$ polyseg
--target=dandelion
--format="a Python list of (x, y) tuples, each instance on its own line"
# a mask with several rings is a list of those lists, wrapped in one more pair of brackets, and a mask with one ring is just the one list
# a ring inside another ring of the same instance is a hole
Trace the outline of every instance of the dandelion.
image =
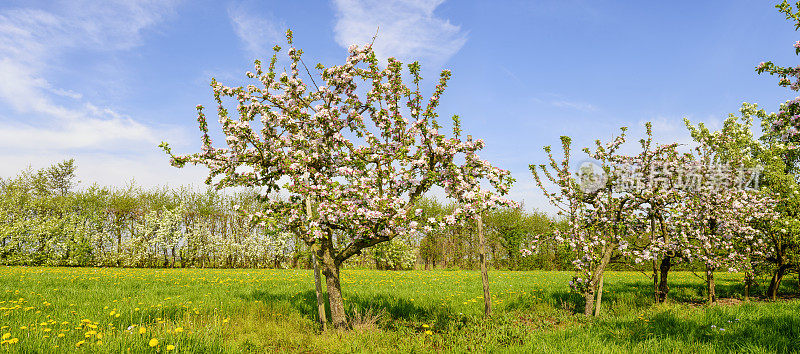
[(158, 345), (159, 342), (158, 339), (154, 338), (151, 338), (148, 344), (150, 347), (154, 347)]
[(183, 328), (182, 327), (178, 327), (174, 329), (175, 334), (176, 333), (180, 333), (183, 332)]
[(82, 341), (77, 342), (75, 345), (75, 347), (79, 347), (86, 342), (82, 340)]
[(428, 330), (426, 330), (425, 333), (427, 335), (431, 335), (432, 333), (432, 331)]
[(59, 333), (58, 336), (60, 338), (62, 338), (66, 335), (63, 333)]
[(5, 333), (4, 335), (3, 333), (2, 340), (5, 340), (11, 337), (11, 333)]
[(171, 351), (175, 349), (175, 346), (173, 345), (167, 345), (166, 348), (167, 351)]
[(146, 332), (146, 327), (142, 326), (141, 326), (138, 331), (139, 334), (145, 334)]
[(14, 344), (20, 341), (18, 340), (20, 339), (16, 338), (17, 337), (9, 339), (1, 341), (0, 340), (0, 344)]

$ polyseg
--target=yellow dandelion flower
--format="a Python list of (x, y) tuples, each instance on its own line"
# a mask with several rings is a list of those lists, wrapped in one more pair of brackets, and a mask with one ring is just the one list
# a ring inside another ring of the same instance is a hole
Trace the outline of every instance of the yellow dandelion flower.
[(178, 327), (174, 329), (175, 334), (176, 333), (180, 333), (183, 332), (183, 328), (182, 327)]
[(77, 342), (75, 345), (76, 347), (80, 347), (81, 345), (85, 343), (86, 342), (82, 340), (82, 341)]
[(167, 345), (166, 348), (167, 351), (171, 351), (175, 349), (175, 346), (173, 345)]
[(2, 340), (5, 340), (11, 337), (11, 333), (6, 333), (2, 335)]
[(142, 334), (146, 333), (146, 327), (142, 326), (141, 326), (138, 331), (139, 334)]
[(46, 332), (50, 332), (51, 330), (51, 328), (44, 328), (43, 331)]
[(425, 328), (429, 328), (429, 325), (425, 324), (423, 324), (422, 327)]
[(428, 330), (426, 330), (425, 333), (427, 335), (431, 335), (432, 333), (432, 331)]
[(148, 345), (151, 347), (154, 347), (158, 345), (159, 341), (157, 340), (159, 339), (153, 338), (149, 341)]
[(66, 335), (63, 333), (59, 333), (58, 336), (60, 338), (64, 337)]
[(29, 327), (25, 326), (20, 326), (19, 329), (21, 330), (25, 330)]

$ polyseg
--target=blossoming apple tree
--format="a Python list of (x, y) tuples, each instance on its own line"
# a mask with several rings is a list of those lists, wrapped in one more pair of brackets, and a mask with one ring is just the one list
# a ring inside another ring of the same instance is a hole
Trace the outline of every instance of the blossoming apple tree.
[[(762, 159), (765, 165), (764, 188), (774, 192), (778, 201), (776, 209), (781, 215), (771, 227), (770, 234), (771, 242), (775, 252), (770, 259), (774, 268), (767, 295), (771, 299), (776, 299), (782, 279), (789, 269), (800, 267), (800, 204), (797, 197), (800, 192), (798, 185), (800, 170), (800, 96), (782, 103), (778, 114), (762, 115), (762, 129), (764, 133), (760, 139), (766, 146)], [(760, 74), (765, 72), (779, 77), (779, 85), (800, 92), (800, 67), (783, 67), (768, 61), (760, 63), (755, 70)], [(785, 15), (787, 20), (794, 22), (795, 30), (800, 29), (800, 1), (793, 6), (785, 0), (775, 7)], [(800, 40), (794, 43), (795, 54), (800, 54)]]
[[(344, 64), (326, 67), (319, 63), (312, 73), (301, 60), (302, 51), (292, 46), (292, 32), (287, 30), (289, 71), (277, 74), (275, 68), (281, 49), (278, 45), (267, 67), (256, 61), (254, 71), (246, 75), (260, 84), (229, 88), (212, 79), (211, 84), (218, 107), (217, 113), (227, 147), (214, 147), (203, 106), (197, 106), (199, 127), (202, 133), (201, 152), (185, 155), (173, 155), (168, 144), (162, 142), (162, 147), (171, 157), (171, 163), (177, 167), (192, 164), (205, 166), (210, 170), (206, 182), (218, 188), (244, 186), (260, 187), (267, 193), (278, 191), (289, 196), (283, 200), (265, 200), (266, 209), (250, 214), (254, 223), (269, 223), (277, 219), (299, 234), (318, 256), (326, 282), (333, 325), (338, 329), (347, 326), (340, 282), (340, 267), (344, 261), (367, 248), (394, 238), (472, 217), (485, 208), (512, 204), (503, 198), (513, 181), (508, 171), (495, 167), (476, 153), (485, 146), (482, 140), (462, 139), (457, 116), (453, 117), (453, 135), (442, 133), (437, 108), (451, 74), (444, 70), (429, 99), (423, 100), (419, 63), (407, 65), (407, 76), (400, 62), (390, 57), (383, 68), (371, 46), (351, 46)], [(441, 186), (446, 194), (461, 203), (451, 214), (439, 219), (422, 218), (418, 202), (434, 186)], [(236, 120), (224, 104), (229, 98), (236, 102)], [(303, 198), (310, 198), (314, 208), (306, 208)], [(482, 182), (492, 188), (482, 188)]]
[[(571, 141), (569, 137), (562, 137), (563, 159), (560, 163), (553, 157), (550, 146), (545, 147), (550, 165), (531, 165), (530, 169), (539, 187), (552, 204), (558, 208), (558, 214), (566, 219), (568, 227), (567, 232), (560, 232), (556, 229), (556, 240), (567, 244), (576, 256), (573, 263), (578, 273), (570, 283), (572, 287), (583, 294), (585, 301), (585, 315), (599, 314), (603, 290), (603, 275), (612, 258), (628, 248), (629, 243), (626, 239), (629, 231), (627, 219), (631, 217), (634, 203), (629, 196), (616, 193), (616, 182), (613, 172), (614, 164), (618, 162), (616, 151), (625, 140), (624, 127), (621, 134), (609, 143), (603, 145), (598, 139), (595, 151), (590, 152), (588, 148), (583, 150), (590, 158), (598, 162), (599, 166), (592, 165), (586, 166), (577, 174), (572, 173), (570, 162), (570, 149)], [(555, 191), (548, 190), (546, 182), (556, 186)], [(599, 171), (591, 170), (598, 167)]]

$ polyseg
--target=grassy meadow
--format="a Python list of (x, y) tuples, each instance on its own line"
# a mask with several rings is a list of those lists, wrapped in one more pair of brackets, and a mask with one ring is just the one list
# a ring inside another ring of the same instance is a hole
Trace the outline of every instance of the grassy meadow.
[[(219, 353), (279, 351), (314, 352), (410, 352), (433, 351), (458, 352), (474, 351), (527, 352), (750, 352), (755, 353), (800, 351), (800, 301), (787, 299), (772, 303), (758, 301), (740, 302), (741, 284), (740, 275), (719, 273), (718, 292), (723, 304), (711, 307), (703, 306), (703, 280), (687, 272), (673, 273), (669, 304), (652, 306), (649, 277), (638, 272), (611, 272), (606, 275), (603, 312), (599, 318), (588, 319), (574, 313), (581, 310), (581, 297), (568, 291), (569, 272), (490, 272), (494, 317), (484, 319), (480, 273), (471, 271), (400, 271), (342, 270), (345, 304), (354, 329), (346, 332), (320, 331), (314, 319), (315, 308), (312, 272), (307, 270), (144, 269), (4, 267), (0, 269), (0, 324), (3, 341), (2, 350), (32, 353), (74, 351), (105, 352), (186, 352)], [(797, 292), (797, 280), (789, 278), (785, 290)]]

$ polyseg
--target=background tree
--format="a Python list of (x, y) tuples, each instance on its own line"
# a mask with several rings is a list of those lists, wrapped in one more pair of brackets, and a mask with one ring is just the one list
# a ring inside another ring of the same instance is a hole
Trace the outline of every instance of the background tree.
[[(625, 140), (624, 133), (626, 129), (622, 127), (622, 133), (606, 145), (597, 140), (595, 150), (584, 149), (585, 154), (598, 163), (582, 167), (580, 171), (573, 173), (570, 164), (570, 139), (562, 136), (563, 159), (560, 163), (555, 160), (549, 146), (544, 148), (548, 155), (549, 165), (531, 165), (530, 169), (538, 185), (548, 198), (551, 203), (559, 209), (558, 213), (567, 220), (567, 230), (563, 233), (556, 229), (558, 240), (567, 244), (574, 251), (575, 258), (572, 262), (578, 273), (569, 284), (584, 295), (585, 303), (584, 315), (599, 315), (603, 290), (603, 274), (614, 256), (628, 248), (628, 219), (632, 217), (634, 201), (628, 195), (617, 193), (617, 175), (614, 170), (616, 164), (620, 162), (616, 151)], [(540, 173), (551, 183), (555, 185), (557, 189), (551, 192), (546, 187)]]

